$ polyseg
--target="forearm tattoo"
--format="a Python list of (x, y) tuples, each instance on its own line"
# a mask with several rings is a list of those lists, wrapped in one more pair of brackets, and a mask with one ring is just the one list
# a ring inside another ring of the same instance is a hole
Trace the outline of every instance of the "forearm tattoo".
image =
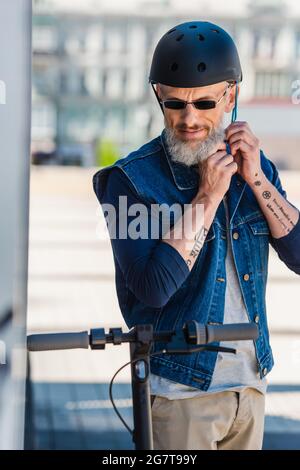
[(272, 194), (268, 191), (264, 191), (262, 194), (262, 196), (266, 199), (270, 199), (271, 195)]
[[(291, 219), (289, 215), (283, 208), (281, 204), (277, 201), (275, 197), (272, 200), (272, 202), (268, 202), (267, 207), (272, 213), (274, 216), (288, 233), (290, 232), (290, 231), (295, 225)], [(266, 199), (270, 199), (272, 195), (270, 191), (263, 191), (262, 196)], [(261, 184), (262, 183), (258, 181), (254, 183), (258, 186), (259, 185), (255, 183), (259, 183)]]
[[(262, 183), (260, 182), (262, 181), (256, 180), (254, 183), (255, 186), (261, 186)], [(258, 173), (256, 173), (255, 176), (256, 178), (258, 175)]]
[(192, 259), (193, 259), (194, 259), (198, 256), (201, 249), (203, 245), (208, 232), (208, 228), (207, 230), (203, 225), (197, 234), (196, 234), (194, 238), (195, 242), (189, 255), (191, 258), (186, 259), (186, 264), (189, 266), (193, 265), (192, 264)]
[[(295, 225), (291, 219), (289, 215), (283, 208), (281, 204), (277, 201), (275, 197), (274, 197), (271, 202), (268, 202), (267, 207), (272, 213), (274, 216), (288, 233), (291, 231), (291, 230)], [(266, 190), (262, 192), (262, 195), (265, 200), (271, 199), (272, 196), (270, 191)], [(262, 182), (260, 180), (256, 180), (254, 183), (255, 186), (261, 186)], [(257, 172), (254, 176), (258, 176)]]

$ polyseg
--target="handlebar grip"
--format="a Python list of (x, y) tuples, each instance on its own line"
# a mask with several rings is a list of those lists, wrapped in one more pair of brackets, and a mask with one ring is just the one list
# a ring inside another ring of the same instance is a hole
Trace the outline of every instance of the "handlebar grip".
[(212, 325), (206, 325), (206, 343), (217, 342), (222, 341), (245, 340), (253, 340), (257, 339), (259, 334), (257, 325), (254, 323), (236, 323), (238, 324)]
[(27, 349), (30, 351), (39, 351), (53, 350), (74, 349), (78, 348), (89, 349), (89, 335), (87, 331), (82, 331), (84, 332), (66, 333), (35, 334), (27, 336)]

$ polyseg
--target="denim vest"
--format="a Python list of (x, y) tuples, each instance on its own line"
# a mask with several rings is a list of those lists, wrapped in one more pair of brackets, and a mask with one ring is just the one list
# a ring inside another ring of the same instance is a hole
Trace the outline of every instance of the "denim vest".
[[(223, 324), (224, 304), (226, 283), (225, 262), (227, 248), (226, 233), (226, 218), (224, 204), (220, 203), (202, 248), (190, 273), (182, 285), (162, 308), (154, 308), (141, 303), (127, 287), (124, 277), (117, 263), (115, 277), (119, 305), (125, 321), (129, 329), (137, 324), (152, 323), (155, 330), (171, 330), (181, 328), (187, 320), (194, 320), (203, 324)], [(232, 178), (228, 192), (228, 199), (230, 238), (241, 290), (250, 322), (255, 322), (259, 329), (259, 336), (255, 343), (257, 371), (262, 379), (272, 368), (274, 363), (269, 340), (265, 299), (268, 268), (269, 240), (270, 232), (268, 224), (251, 189), (239, 175), (235, 174)], [(152, 203), (171, 205), (175, 203), (188, 204), (195, 197), (199, 184), (199, 176), (195, 169), (172, 160), (166, 145), (165, 129), (162, 134), (110, 166), (100, 170), (93, 177), (93, 187), (100, 203), (104, 192), (108, 173), (112, 167), (118, 166), (126, 175), (134, 187), (141, 201), (148, 205)], [(150, 364), (152, 373), (206, 391), (211, 382), (217, 356), (216, 351), (202, 351), (186, 355), (163, 354), (151, 357)], [(269, 181), (276, 183), (276, 167), (260, 150), (261, 166)], [(156, 343), (153, 347), (153, 352), (163, 349), (163, 343)], [(279, 182), (278, 191), (284, 193)]]

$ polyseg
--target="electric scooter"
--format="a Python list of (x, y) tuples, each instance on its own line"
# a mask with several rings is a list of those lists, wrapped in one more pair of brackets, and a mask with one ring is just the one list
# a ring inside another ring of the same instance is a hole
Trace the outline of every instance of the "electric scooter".
[[(222, 341), (245, 340), (255, 340), (258, 336), (258, 329), (256, 323), (249, 323), (218, 325), (204, 325), (192, 320), (185, 323), (182, 329), (170, 331), (154, 331), (152, 324), (138, 324), (128, 332), (123, 333), (122, 328), (110, 328), (107, 334), (104, 328), (91, 329), (90, 334), (88, 331), (68, 333), (57, 333), (29, 335), (27, 339), (27, 347), (29, 351), (37, 351), (71, 349), (79, 348), (101, 350), (105, 349), (106, 344), (119, 345), (123, 343), (130, 343), (130, 361), (122, 366), (114, 375), (109, 385), (109, 393), (113, 408), (124, 425), (132, 436), (136, 450), (153, 450), (153, 443), (149, 377), (151, 356), (167, 354), (188, 354), (205, 350), (218, 351), (236, 353), (234, 349), (212, 344)], [(119, 372), (130, 363), (131, 367), (131, 381), (132, 389), (134, 430), (131, 430), (117, 409), (113, 400), (112, 389), (114, 379)], [(155, 341), (163, 344), (163, 349), (151, 353)]]

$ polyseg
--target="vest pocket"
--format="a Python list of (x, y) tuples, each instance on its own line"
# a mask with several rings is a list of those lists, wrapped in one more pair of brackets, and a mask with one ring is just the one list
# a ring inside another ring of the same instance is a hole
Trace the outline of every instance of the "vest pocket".
[(253, 235), (268, 235), (270, 234), (270, 230), (267, 221), (263, 219), (256, 221), (248, 221), (248, 223), (252, 231)]
[(270, 229), (266, 220), (264, 219), (259, 219), (261, 220), (249, 221), (247, 223), (251, 230), (251, 234), (253, 235), (254, 247), (251, 242), (251, 246), (253, 246), (253, 255), (256, 262), (256, 267), (259, 274), (266, 273), (267, 268), (268, 264), (269, 242)]

